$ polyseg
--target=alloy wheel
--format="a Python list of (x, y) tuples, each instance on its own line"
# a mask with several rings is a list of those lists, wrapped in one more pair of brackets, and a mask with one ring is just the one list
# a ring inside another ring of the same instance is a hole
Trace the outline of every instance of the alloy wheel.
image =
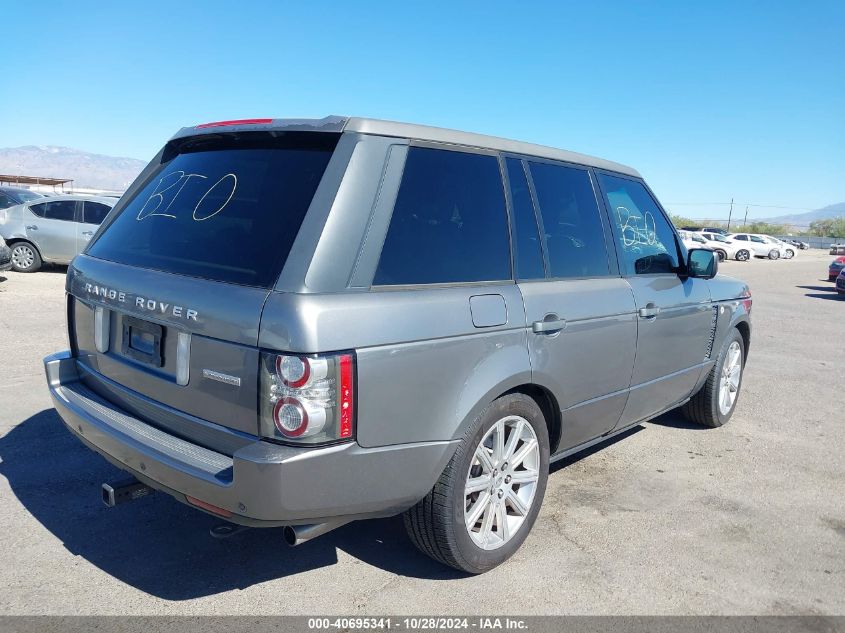
[(497, 549), (512, 539), (522, 526), (532, 507), (539, 477), (540, 457), (539, 443), (532, 425), (523, 417), (514, 415), (501, 418), (488, 430), (477, 446), (466, 477), (464, 492), (464, 517), (466, 529), (475, 545), (486, 550)]
[(739, 342), (733, 341), (728, 348), (723, 365), (719, 389), (719, 407), (722, 415), (727, 415), (733, 407), (737, 397), (741, 381), (742, 367), (742, 354)]

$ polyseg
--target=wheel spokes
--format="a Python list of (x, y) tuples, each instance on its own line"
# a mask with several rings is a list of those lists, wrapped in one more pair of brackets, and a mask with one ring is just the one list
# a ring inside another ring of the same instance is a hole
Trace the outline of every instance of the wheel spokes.
[(736, 370), (732, 371), (729, 377), (729, 381), (731, 389), (734, 392), (738, 391), (740, 380), (740, 371)]
[(490, 473), (494, 470), (494, 465), (487, 448), (482, 444), (476, 449), (475, 458), (485, 472)]
[(514, 454), (511, 463), (511, 467), (515, 468), (522, 464), (524, 460), (538, 445), (537, 440), (533, 438), (524, 443), (517, 453)]
[(474, 493), (483, 491), (491, 487), (492, 477), (489, 475), (480, 475), (482, 476), (470, 478), (465, 487), (465, 495), (468, 496)]
[(515, 492), (509, 491), (507, 498), (512, 509), (516, 512), (521, 516), (526, 516), (528, 512), (528, 508), (518, 496)]
[(488, 493), (482, 493), (476, 501), (469, 512), (466, 516), (466, 525), (471, 531), (489, 505), (490, 505), (491, 497)]
[(511, 459), (518, 444), (524, 428), (525, 422), (520, 419), (512, 430), (504, 451), (504, 456), (505, 460)]
[(527, 484), (536, 482), (539, 477), (539, 472), (536, 470), (531, 469), (527, 470), (514, 471), (511, 476), (511, 484)]
[(505, 427), (504, 420), (500, 420), (495, 424), (493, 457), (496, 465), (500, 465), (504, 459), (505, 455)]
[(492, 531), (493, 521), (495, 513), (495, 509), (493, 508), (491, 500), (488, 497), (488, 502), (486, 506), (485, 512), (480, 531), (480, 535), (485, 543), (489, 543)]
[(504, 503), (500, 502), (496, 504), (496, 520), (497, 532), (504, 542), (510, 538), (510, 533), (506, 508)]

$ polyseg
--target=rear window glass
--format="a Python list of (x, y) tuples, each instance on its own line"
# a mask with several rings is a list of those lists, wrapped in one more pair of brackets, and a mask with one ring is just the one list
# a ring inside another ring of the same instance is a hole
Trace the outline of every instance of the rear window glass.
[(514, 257), (517, 279), (540, 279), (545, 277), (544, 263), (535, 211), (522, 161), (514, 158), (507, 158), (506, 163), (510, 187), (513, 216), (513, 237)]
[(511, 278), (508, 229), (504, 192), (498, 160), (492, 156), (428, 148), (412, 147), (409, 151), (391, 221), (373, 283), (377, 285), (403, 285), (506, 280)]
[(85, 201), (83, 204), (83, 223), (100, 225), (108, 213), (111, 209), (111, 207), (104, 204), (90, 201)]
[(319, 133), (286, 135), (279, 137), (245, 135), (197, 140), (166, 161), (110, 223), (88, 252), (94, 257), (129, 265), (243, 285), (271, 287), (279, 275), (337, 141), (337, 135)]
[(573, 278), (609, 275), (609, 266), (602, 224), (597, 203), (588, 172), (584, 169), (572, 168), (554, 164), (529, 162), (530, 169), (541, 214), (550, 269), (550, 278)]
[(74, 221), (75, 217), (76, 201), (70, 200), (63, 200), (61, 201), (52, 201), (36, 206), (40, 207), (38, 215), (47, 219), (66, 221)]
[(19, 190), (14, 193), (15, 197), (22, 203), (40, 199), (44, 197), (43, 195), (38, 193), (25, 190)]

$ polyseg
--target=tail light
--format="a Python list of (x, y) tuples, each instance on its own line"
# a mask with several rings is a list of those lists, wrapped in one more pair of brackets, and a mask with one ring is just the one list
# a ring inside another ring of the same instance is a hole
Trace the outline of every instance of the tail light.
[(355, 414), (354, 353), (349, 352), (331, 355), (292, 355), (272, 353), (261, 353), (261, 394), (260, 413), (261, 435), (266, 438), (300, 444), (320, 444), (352, 439), (354, 435)]
[(752, 305), (752, 298), (750, 289), (747, 289), (742, 296), (742, 302), (747, 312), (750, 312)]

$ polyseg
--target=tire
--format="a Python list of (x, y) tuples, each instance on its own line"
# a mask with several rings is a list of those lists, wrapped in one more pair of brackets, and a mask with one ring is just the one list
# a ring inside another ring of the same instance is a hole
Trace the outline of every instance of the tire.
[[(687, 420), (712, 428), (720, 427), (729, 421), (734, 411), (740, 393), (745, 360), (744, 340), (738, 330), (734, 329), (724, 343), (714, 365), (703, 386), (681, 409)], [(726, 408), (723, 399), (723, 389), (728, 389), (735, 395)], [(731, 369), (731, 376), (736, 375), (733, 381), (727, 373), (729, 365)], [(738, 368), (738, 373), (733, 373), (733, 367)], [(738, 350), (738, 358), (733, 356)]]
[[(441, 563), (471, 574), (480, 574), (496, 567), (512, 556), (522, 544), (533, 526), (543, 500), (548, 476), (549, 448), (548, 432), (545, 419), (537, 403), (524, 394), (514, 393), (499, 398), (489, 405), (473, 422), (455, 453), (432, 490), (404, 515), (405, 526), (411, 540), (419, 550)], [(527, 450), (527, 457), (515, 467), (504, 459), (496, 459), (495, 450), (497, 435), (502, 432), (504, 450), (511, 448), (511, 441), (518, 428), (520, 432), (519, 440), (514, 442), (511, 457)], [(470, 479), (475, 479), (477, 485), (491, 485), (468, 494), (466, 489)], [(482, 452), (490, 460), (484, 467), (479, 456)], [(526, 483), (511, 483), (511, 479), (519, 477), (526, 479)], [(516, 509), (521, 504), (522, 514)], [(506, 470), (498, 471), (503, 464)]]
[(716, 249), (718, 250), (715, 251), (718, 257), (718, 259), (720, 263), (726, 260), (727, 258), (727, 254), (725, 251)]
[(792, 259), (794, 256), (794, 251), (791, 249), (787, 249), (784, 255), (785, 260), (786, 259)]
[(42, 259), (36, 247), (27, 242), (22, 241), (14, 243), (10, 246), (12, 253), (12, 269), (18, 272), (29, 273), (38, 271), (42, 265)]
[(748, 261), (750, 258), (750, 252), (745, 249), (741, 249), (737, 252), (735, 257), (737, 261)]
[(776, 249), (772, 249), (768, 254), (768, 258), (771, 260), (775, 260), (779, 259), (780, 255), (780, 251)]

